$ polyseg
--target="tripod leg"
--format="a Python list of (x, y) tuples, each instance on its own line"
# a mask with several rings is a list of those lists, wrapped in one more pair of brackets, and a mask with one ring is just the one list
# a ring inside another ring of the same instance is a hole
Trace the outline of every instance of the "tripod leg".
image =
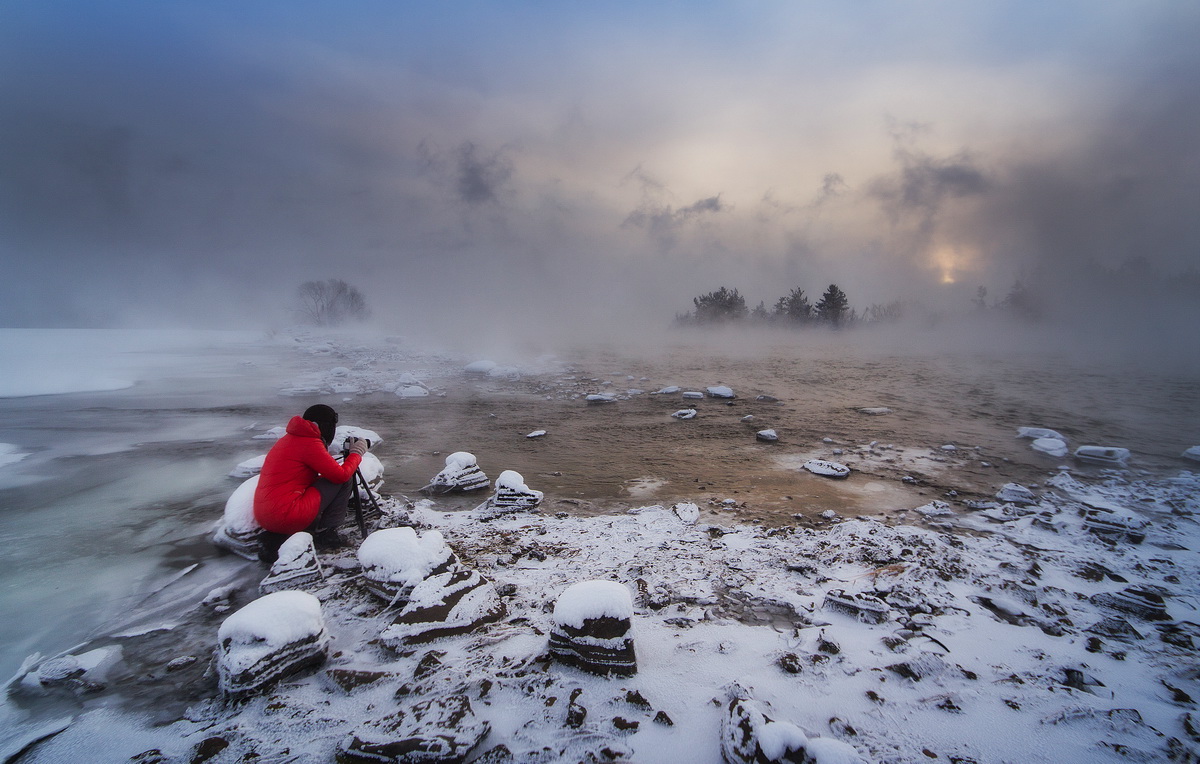
[(360, 538), (365, 539), (367, 535), (363, 514), (361, 497), (357, 480), (360, 476), (356, 473), (352, 485), (353, 497), (355, 501), (355, 514), (357, 523), (360, 533)]

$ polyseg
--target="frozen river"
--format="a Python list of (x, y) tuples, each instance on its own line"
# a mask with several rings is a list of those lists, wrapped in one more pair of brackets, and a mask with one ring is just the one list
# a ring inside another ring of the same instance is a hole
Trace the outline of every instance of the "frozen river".
[[(512, 374), (470, 378), (461, 371), (474, 355), (421, 353), (381, 338), (295, 339), (240, 333), (3, 331), (0, 336), (5, 371), (0, 409), (0, 470), (0, 608), (9, 616), (0, 627), (0, 672), (9, 677), (30, 653), (52, 654), (137, 615), (145, 596), (173, 575), (201, 562), (208, 582), (236, 575), (246, 564), (220, 555), (206, 539), (236, 481), (226, 475), (241, 460), (265, 452), (270, 442), (252, 438), (316, 401), (334, 404), (345, 422), (377, 430), (386, 441), (376, 450), (388, 473), (384, 493), (414, 496), (453, 451), (470, 450), (490, 477), (514, 468), (546, 496), (546, 510), (585, 513), (689, 499), (719, 519), (724, 499), (738, 504), (728, 517), (771, 524), (803, 521), (831, 508), (843, 516), (915, 507), (954, 489), (962, 496), (991, 496), (1005, 481), (1036, 482), (1066, 460), (1048, 458), (1014, 437), (1018, 426), (1053, 427), (1077, 445), (1117, 445), (1133, 451), (1132, 469), (1159, 472), (1188, 467), (1178, 454), (1200, 441), (1200, 382), (1194, 374), (1158, 372), (1138, 364), (1065, 359), (1047, 354), (929, 353), (848, 347), (827, 337), (770, 339), (749, 350), (743, 342), (720, 348), (694, 337), (677, 337), (671, 346), (593, 348), (537, 358), (496, 357)], [(811, 456), (840, 459), (858, 471), (850, 481), (835, 484), (796, 469)], [(652, 392), (672, 384), (692, 391), (719, 384), (733, 387), (738, 399), (689, 401)], [(321, 384), (339, 366), (342, 381), (363, 391), (283, 396), (279, 389)], [(421, 377), (435, 394), (419, 399), (401, 399), (388, 390), (403, 371)], [(596, 392), (617, 394), (617, 403), (588, 406), (581, 396)], [(759, 443), (754, 432), (775, 428), (779, 443)], [(694, 404), (699, 414), (682, 422), (669, 414)], [(870, 417), (859, 410), (886, 406), (891, 414)], [(548, 430), (546, 438), (526, 439), (536, 429)]]

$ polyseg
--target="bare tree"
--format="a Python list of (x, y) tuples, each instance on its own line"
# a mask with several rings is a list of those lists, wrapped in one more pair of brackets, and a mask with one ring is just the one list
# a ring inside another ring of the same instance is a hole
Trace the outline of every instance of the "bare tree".
[(333, 326), (341, 324), (348, 320), (363, 320), (369, 317), (370, 313), (363, 295), (358, 289), (337, 278), (321, 281), (309, 281), (300, 285), (297, 290), (297, 312), (301, 320), (320, 326)]

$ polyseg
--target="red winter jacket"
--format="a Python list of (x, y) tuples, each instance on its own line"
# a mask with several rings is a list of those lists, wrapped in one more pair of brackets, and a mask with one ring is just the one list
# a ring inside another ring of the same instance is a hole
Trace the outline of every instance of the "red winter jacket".
[(344, 483), (353, 477), (361, 462), (362, 456), (352, 453), (345, 458), (344, 463), (338, 463), (329, 453), (316, 423), (294, 416), (288, 423), (285, 435), (268, 451), (254, 496), (253, 510), (256, 521), (266, 530), (283, 534), (291, 534), (305, 529), (313, 523), (320, 509), (321, 496), (314, 484), (318, 475), (334, 483)]

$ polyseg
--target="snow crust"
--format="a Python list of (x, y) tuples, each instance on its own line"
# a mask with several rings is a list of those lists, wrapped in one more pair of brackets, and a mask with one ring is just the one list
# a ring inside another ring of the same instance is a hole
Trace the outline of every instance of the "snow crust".
[(541, 496), (541, 492), (534, 491), (525, 484), (523, 476), (520, 473), (513, 470), (504, 470), (497, 478), (495, 482), (497, 489), (501, 488), (513, 491), (525, 493), (532, 493)]
[(258, 530), (259, 526), (254, 517), (253, 508), (253, 500), (259, 479), (259, 475), (254, 475), (237, 487), (227, 500), (225, 505), (223, 517), (225, 526), (229, 531), (241, 534), (251, 533)]
[(1068, 452), (1068, 446), (1064, 441), (1057, 438), (1049, 437), (1042, 437), (1034, 440), (1031, 444), (1031, 448), (1055, 457), (1065, 457)]
[(622, 620), (631, 618), (633, 614), (632, 600), (629, 591), (623, 584), (606, 580), (590, 580), (573, 584), (561, 593), (556, 600), (553, 613), (556, 624), (577, 629), (582, 628), (586, 620), (607, 617)]

